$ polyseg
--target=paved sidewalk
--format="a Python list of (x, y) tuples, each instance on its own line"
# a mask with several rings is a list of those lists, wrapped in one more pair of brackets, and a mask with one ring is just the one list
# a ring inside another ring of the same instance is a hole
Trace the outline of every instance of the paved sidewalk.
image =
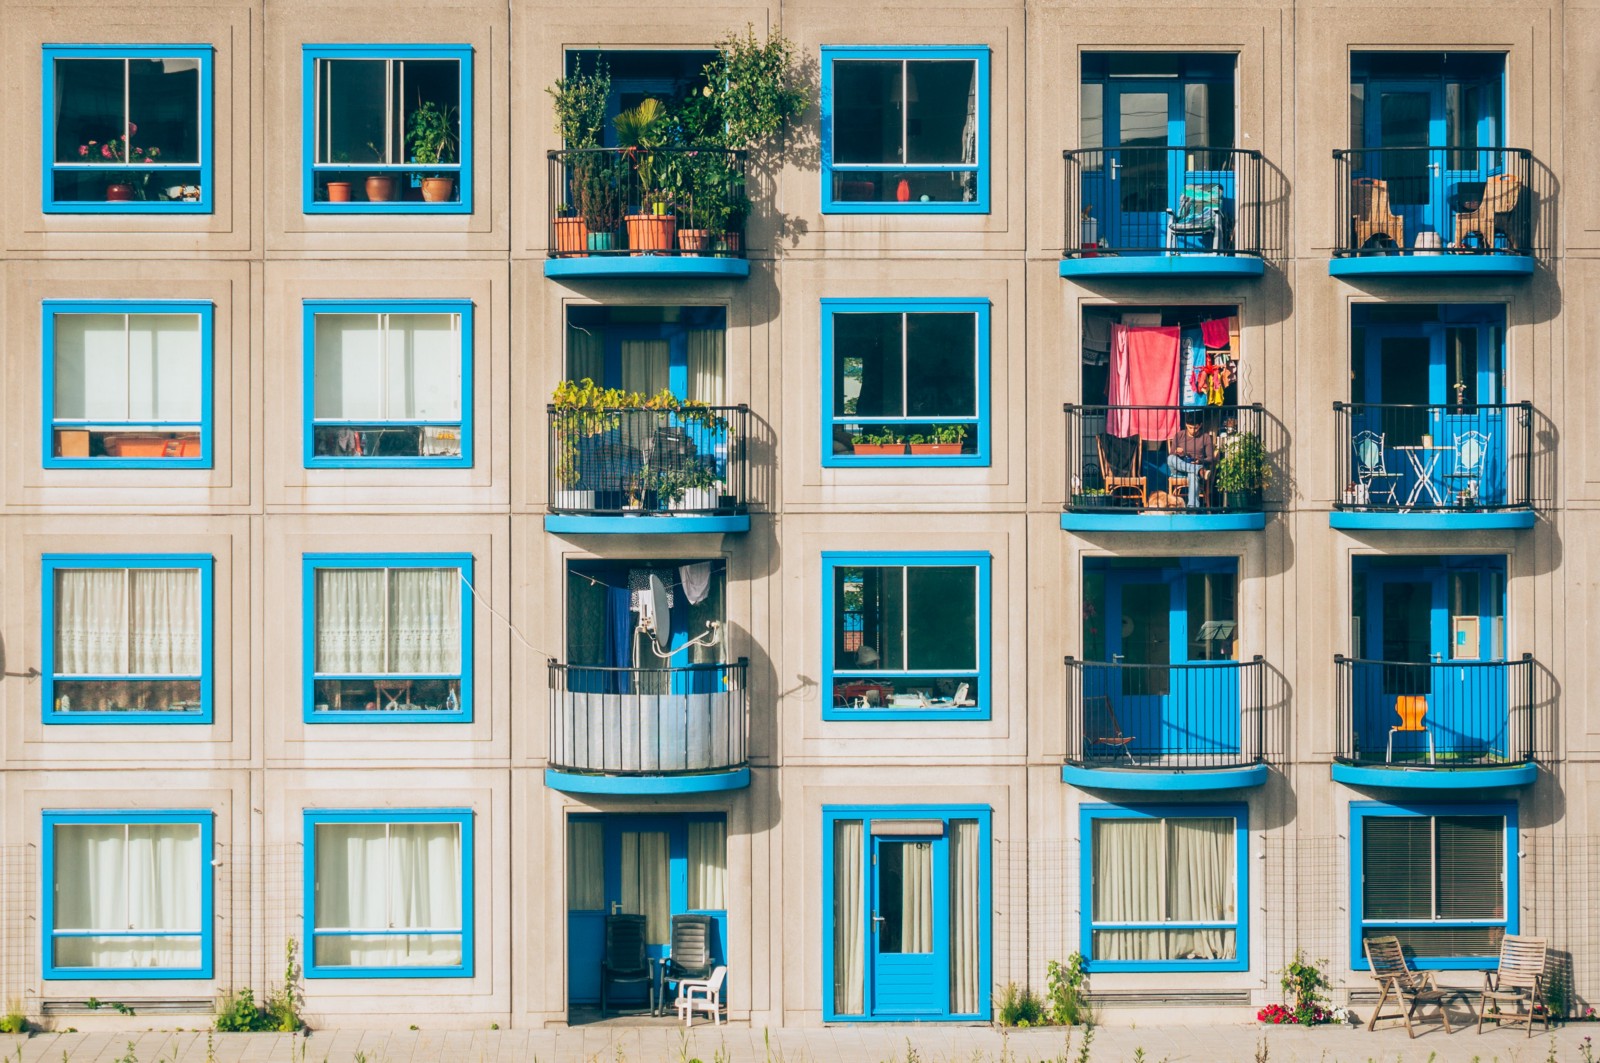
[(321, 1030), (304, 1039), (272, 1034), (214, 1034), (171, 1032), (42, 1034), (27, 1038), (0, 1035), (0, 1059), (5, 1063), (429, 1063), (689, 1063), (1053, 1063), (1161, 1063), (1493, 1063), (1590, 1063), (1583, 1043), (1600, 1032), (1600, 1024), (1575, 1024), (1527, 1039), (1520, 1029), (1473, 1034), (1471, 1027), (1448, 1036), (1433, 1022), (1413, 1041), (1400, 1029), (1367, 1033), (1363, 1028), (1263, 1028), (1256, 1026), (1097, 1027), (1087, 1055), (1082, 1054), (1084, 1031), (1061, 1029), (999, 1032), (985, 1027), (908, 1026), (762, 1030), (741, 1026), (699, 1026), (687, 1034), (680, 1028), (599, 1026), (557, 1030), (423, 1031)]

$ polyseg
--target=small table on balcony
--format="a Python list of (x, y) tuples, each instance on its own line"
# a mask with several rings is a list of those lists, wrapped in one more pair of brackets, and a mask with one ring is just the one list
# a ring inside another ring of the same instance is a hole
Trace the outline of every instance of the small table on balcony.
[(1433, 477), (1442, 456), (1452, 448), (1432, 445), (1424, 446), (1419, 444), (1394, 446), (1395, 450), (1404, 454), (1417, 476), (1417, 481), (1413, 485), (1402, 508), (1407, 509), (1414, 507), (1419, 497), (1425, 493), (1435, 507), (1443, 506), (1443, 499), (1433, 482)]

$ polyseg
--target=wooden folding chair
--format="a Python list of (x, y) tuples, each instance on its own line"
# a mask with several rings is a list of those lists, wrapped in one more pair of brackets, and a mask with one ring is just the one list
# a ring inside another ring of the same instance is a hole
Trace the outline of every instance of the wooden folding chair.
[[(1542, 1018), (1547, 1033), (1550, 1025), (1549, 1007), (1543, 999), (1544, 977), (1547, 953), (1546, 939), (1508, 934), (1502, 938), (1498, 970), (1484, 972), (1485, 979), (1479, 1007), (1477, 1031), (1481, 1034), (1485, 1018), (1496, 1022), (1501, 1026), (1523, 1024), (1527, 1029), (1527, 1036), (1531, 1038), (1533, 1022)], [(1514, 1011), (1501, 1010), (1503, 1005), (1516, 1007)], [(1488, 1014), (1491, 1007), (1495, 1009), (1495, 1014)]]
[(1148, 499), (1147, 478), (1142, 474), (1143, 445), (1138, 435), (1122, 438), (1099, 432), (1096, 437), (1097, 451), (1104, 488), (1111, 498), (1125, 497), (1136, 498), (1139, 508), (1145, 508)]
[(1121, 749), (1131, 765), (1133, 761), (1129, 747), (1137, 737), (1124, 735), (1115, 713), (1111, 696), (1102, 696), (1085, 697), (1085, 736), (1091, 744), (1109, 746)]
[(1373, 1030), (1383, 1007), (1391, 993), (1395, 994), (1409, 1037), (1415, 1038), (1411, 1017), (1425, 1004), (1437, 1005), (1447, 1035), (1453, 1032), (1444, 1003), (1444, 992), (1436, 985), (1432, 972), (1413, 971), (1406, 961), (1398, 938), (1394, 936), (1365, 938), (1364, 947), (1371, 969), (1371, 974), (1381, 987), (1380, 996), (1367, 1026), (1369, 1032)]

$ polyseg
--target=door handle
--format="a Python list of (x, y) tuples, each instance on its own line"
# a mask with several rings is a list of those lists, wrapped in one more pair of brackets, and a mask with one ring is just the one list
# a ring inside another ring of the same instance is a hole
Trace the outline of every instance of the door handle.
[(1113, 157), (1109, 162), (1111, 180), (1116, 180), (1118, 177), (1118, 173), (1122, 165), (1117, 158)]
[(1427, 166), (1432, 174), (1437, 177), (1440, 171), (1440, 164), (1436, 162), (1432, 162)]
[(621, 913), (622, 903), (618, 901), (615, 901), (610, 903), (610, 914), (615, 915)]
[(885, 918), (875, 913), (871, 916), (874, 932), (879, 932), (879, 925), (885, 921)]

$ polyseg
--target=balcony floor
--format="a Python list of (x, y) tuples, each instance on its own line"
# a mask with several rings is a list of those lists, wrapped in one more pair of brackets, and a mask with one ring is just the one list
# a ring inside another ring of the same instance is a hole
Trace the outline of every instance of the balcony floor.
[(1482, 253), (1462, 254), (1434, 253), (1407, 255), (1354, 255), (1332, 258), (1329, 263), (1329, 275), (1336, 277), (1385, 277), (1398, 276), (1421, 277), (1508, 277), (1527, 276), (1533, 274), (1535, 261), (1532, 255), (1504, 253)]
[(546, 787), (566, 793), (626, 795), (664, 795), (721, 792), (748, 788), (751, 779), (748, 766), (720, 772), (665, 776), (606, 775), (565, 771), (549, 768), (545, 771)]
[(637, 255), (614, 255), (606, 255), (558, 257), (545, 259), (544, 274), (550, 278), (626, 278), (643, 279), (654, 277), (666, 279), (689, 278), (743, 278), (749, 275), (749, 260), (744, 258), (707, 256)]
[(1336, 508), (1330, 511), (1330, 527), (1341, 529), (1421, 530), (1426, 531), (1519, 529), (1532, 528), (1538, 517), (1532, 508), (1492, 510), (1345, 510)]
[(1141, 767), (1089, 766), (1073, 764), (1063, 765), (1062, 782), (1085, 789), (1131, 790), (1153, 792), (1185, 791), (1190, 792), (1256, 787), (1265, 784), (1270, 770), (1265, 763), (1218, 768), (1169, 766)]
[(1477, 790), (1501, 787), (1519, 787), (1534, 783), (1538, 773), (1537, 765), (1532, 762), (1509, 764), (1453, 767), (1446, 764), (1431, 766), (1413, 761), (1402, 764), (1363, 764), (1335, 761), (1331, 768), (1331, 776), (1334, 781), (1354, 786), (1438, 790)]
[(1244, 278), (1262, 276), (1265, 268), (1263, 259), (1253, 255), (1231, 255), (1200, 252), (1168, 254), (1162, 253), (1120, 253), (1108, 252), (1090, 257), (1065, 257), (1059, 264), (1059, 275), (1065, 278), (1096, 278), (1115, 279), (1191, 277), (1196, 278)]

